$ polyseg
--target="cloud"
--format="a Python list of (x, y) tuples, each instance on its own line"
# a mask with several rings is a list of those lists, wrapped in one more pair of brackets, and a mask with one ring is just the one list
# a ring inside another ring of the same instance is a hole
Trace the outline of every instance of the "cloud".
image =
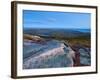
[(26, 24), (46, 24), (44, 22), (40, 20), (36, 20), (32, 21), (33, 20), (28, 20), (23, 22)]
[(58, 21), (54, 18), (47, 18), (47, 21), (50, 22), (55, 22)]

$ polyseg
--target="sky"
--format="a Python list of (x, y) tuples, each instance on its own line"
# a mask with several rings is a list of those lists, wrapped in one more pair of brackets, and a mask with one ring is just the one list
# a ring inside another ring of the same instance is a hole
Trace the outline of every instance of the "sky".
[(90, 29), (91, 21), (91, 14), (89, 13), (82, 13), (68, 12), (59, 12), (45, 11), (41, 11), (27, 10), (23, 10), (23, 27), (26, 28), (55, 28), (70, 29), (68, 28), (73, 29)]

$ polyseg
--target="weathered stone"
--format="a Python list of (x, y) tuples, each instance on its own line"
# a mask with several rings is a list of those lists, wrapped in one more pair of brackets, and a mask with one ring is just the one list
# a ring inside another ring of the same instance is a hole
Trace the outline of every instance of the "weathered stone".
[[(25, 44), (24, 43), (24, 48), (23, 57), (24, 55), (23, 60), (23, 68), (26, 69), (42, 68), (49, 68), (64, 67), (72, 67), (74, 64), (73, 59), (74, 55), (74, 51), (68, 46), (67, 46), (63, 43), (57, 40), (49, 40), (51, 41), (47, 41), (46, 44), (40, 44), (36, 43), (26, 44), (26, 42), (24, 42)], [(29, 43), (28, 41), (27, 43)]]
[(81, 48), (79, 49), (80, 55), (80, 63), (84, 65), (90, 65), (91, 63), (91, 57), (89, 52), (91, 52), (87, 50), (89, 49), (85, 48)]

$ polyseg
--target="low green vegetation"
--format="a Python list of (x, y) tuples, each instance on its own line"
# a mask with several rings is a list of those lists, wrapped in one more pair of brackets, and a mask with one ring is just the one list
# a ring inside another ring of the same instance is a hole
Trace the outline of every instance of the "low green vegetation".
[(91, 42), (90, 37), (84, 36), (78, 36), (80, 37), (68, 38), (55, 37), (55, 39), (59, 40), (63, 41), (62, 40), (69, 44), (71, 46), (78, 45), (87, 46), (85, 47), (90, 47), (91, 45), (90, 46)]
[[(91, 42), (90, 37), (89, 35), (74, 37), (68, 37), (61, 35), (56, 35), (58, 34), (55, 35), (52, 37), (51, 38), (61, 41), (64, 41), (65, 43), (70, 45), (71, 46), (78, 45), (87, 46), (85, 47), (90, 47), (91, 45), (90, 46)], [(34, 36), (28, 34), (24, 34), (24, 39), (26, 39), (33, 40)], [(47, 38), (48, 40), (48, 37), (44, 37)], [(42, 37), (41, 35), (40, 37)]]
[[(71, 46), (78, 45), (82, 45), (88, 47), (90, 47), (90, 43), (91, 43), (89, 39), (82, 39), (78, 38), (74, 38), (72, 39), (67, 39), (67, 40), (70, 46), (71, 44)], [(65, 39), (65, 41), (66, 41), (66, 40)]]

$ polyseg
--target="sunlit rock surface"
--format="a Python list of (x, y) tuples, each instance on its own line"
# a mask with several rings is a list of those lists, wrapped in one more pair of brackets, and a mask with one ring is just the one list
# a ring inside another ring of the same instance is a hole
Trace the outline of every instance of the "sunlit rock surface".
[(34, 42), (33, 40), (33, 42), (30, 40), (25, 40), (23, 46), (24, 46), (23, 51), (23, 69), (28, 69), (43, 68), (50, 68), (65, 67), (72, 67), (74, 64), (73, 60), (74, 56), (74, 52), (67, 44), (65, 45), (64, 43), (57, 40), (44, 40), (46, 41), (42, 40), (41, 42)]
[(81, 48), (79, 49), (80, 55), (80, 64), (87, 65), (91, 65), (91, 57), (89, 49), (87, 48), (83, 49), (85, 48)]

